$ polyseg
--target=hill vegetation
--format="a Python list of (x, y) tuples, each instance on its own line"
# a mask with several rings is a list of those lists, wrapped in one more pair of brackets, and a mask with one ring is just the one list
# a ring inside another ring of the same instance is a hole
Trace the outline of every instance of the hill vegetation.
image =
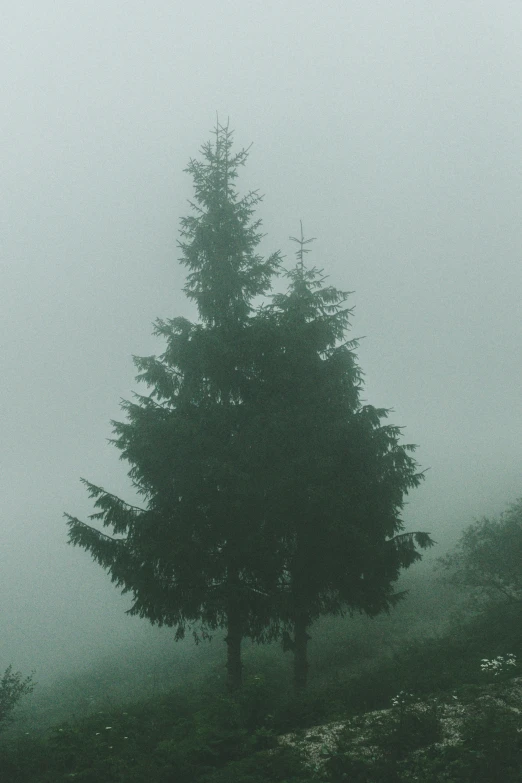
[[(56, 783), (69, 780), (150, 783), (259, 783), (270, 780), (285, 783), (357, 781), (518, 781), (522, 757), (522, 702), (518, 665), (506, 665), (508, 653), (522, 661), (522, 610), (518, 603), (496, 600), (478, 608), (461, 589), (443, 586), (431, 572), (425, 571), (409, 575), (410, 597), (388, 615), (372, 619), (362, 616), (324, 619), (312, 628), (310, 685), (305, 693), (296, 693), (289, 682), (287, 662), (279, 644), (245, 648), (245, 681), (241, 693), (224, 695), (220, 638), (199, 649), (192, 664), (188, 656), (181, 669), (167, 654), (152, 683), (132, 658), (127, 668), (110, 661), (97, 670), (47, 690), (46, 698), (63, 717), (55, 726), (45, 724), (54, 710), (40, 711), (38, 722), (30, 718), (38, 702), (37, 691), (20, 706), (17, 724), (4, 733), (0, 745), (0, 779), (20, 783)], [(485, 666), (484, 659), (492, 662), (504, 655), (504, 664)]]

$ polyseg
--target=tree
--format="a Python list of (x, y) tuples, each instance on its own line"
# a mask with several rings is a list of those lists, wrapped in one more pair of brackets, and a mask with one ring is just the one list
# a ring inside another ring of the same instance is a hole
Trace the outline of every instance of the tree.
[(113, 582), (134, 597), (130, 613), (175, 628), (178, 640), (190, 626), (197, 638), (226, 627), (228, 686), (233, 691), (241, 686), (241, 641), (246, 635), (259, 642), (284, 632), (295, 651), (295, 681), (297, 688), (306, 685), (308, 627), (319, 615), (356, 609), (376, 614), (399, 600), (391, 588), (400, 571), (420, 556), (415, 547), (432, 544), (427, 533), (404, 533), (400, 515), (404, 494), (423, 478), (409, 452), (415, 447), (399, 445), (400, 428), (380, 424), (388, 411), (360, 404), (361, 375), (353, 351), (357, 341), (343, 342), (351, 311), (342, 307), (347, 295), (324, 283), (322, 273), (304, 266), (307, 241), (300, 235), (297, 268), (288, 272), (289, 290), (254, 309), (252, 301), (268, 292), (282, 261), (278, 252), (264, 260), (254, 252), (260, 240), (259, 222), (250, 220), (260, 197), (254, 191), (239, 199), (233, 185), (240, 166), (246, 162), (248, 150), (231, 155), (231, 132), (217, 123), (214, 143), (203, 146), (203, 161), (191, 161), (188, 167), (196, 188), (193, 214), (181, 220), (181, 261), (189, 270), (185, 292), (197, 305), (201, 322), (195, 324), (182, 317), (156, 321), (155, 334), (166, 339), (166, 351), (159, 357), (135, 357), (139, 380), (147, 383), (150, 393), (122, 403), (126, 422), (113, 422), (116, 446), (130, 466), (129, 475), (145, 507), (132, 506), (97, 485), (84, 481), (97, 510), (90, 518), (113, 530), (111, 536), (67, 514), (70, 542), (87, 550), (109, 573)]
[(326, 285), (322, 271), (304, 266), (304, 254), (309, 251), (301, 229), (301, 238), (291, 238), (299, 244), (297, 266), (286, 274), (290, 281), (288, 292), (272, 296), (272, 305), (264, 310), (265, 326), (262, 349), (257, 352), (262, 363), (256, 386), (255, 420), (250, 423), (256, 430), (256, 473), (269, 490), (264, 505), (273, 539), (278, 542), (279, 576), (276, 586), (275, 615), (284, 629), (283, 647), (294, 651), (294, 682), (297, 689), (307, 685), (307, 647), (309, 626), (319, 615), (358, 610), (373, 616), (392, 607), (402, 597), (392, 589), (400, 571), (421, 557), (415, 546), (423, 548), (433, 545), (430, 535), (420, 532), (405, 533), (400, 515), (405, 495), (425, 477), (410, 454), (416, 446), (399, 444), (400, 428), (380, 423), (389, 411), (360, 403), (362, 376), (354, 352), (357, 340), (344, 341), (352, 310), (344, 307), (348, 294)]
[(33, 692), (35, 685), (32, 675), (25, 677), (19, 672), (13, 672), (11, 664), (5, 671), (0, 681), (0, 727), (4, 727), (11, 717), (14, 709), (22, 697)]
[(202, 147), (203, 161), (191, 160), (186, 171), (192, 175), (195, 191), (193, 214), (181, 220), (181, 262), (190, 269), (184, 291), (197, 305), (201, 323), (193, 324), (183, 317), (156, 321), (155, 334), (165, 338), (168, 347), (160, 357), (135, 357), (139, 380), (149, 385), (150, 393), (122, 403), (128, 421), (113, 423), (116, 447), (131, 466), (129, 474), (135, 488), (145, 501), (144, 508), (130, 505), (99, 486), (84, 481), (98, 511), (90, 518), (113, 530), (110, 536), (68, 514), (69, 542), (88, 550), (94, 559), (108, 571), (113, 582), (134, 597), (129, 614), (148, 618), (151, 623), (176, 627), (176, 639), (182, 638), (188, 625), (193, 628), (196, 640), (217, 628), (226, 627), (228, 687), (234, 691), (241, 685), (241, 640), (246, 634), (260, 640), (269, 623), (269, 609), (257, 575), (270, 546), (263, 530), (257, 478), (249, 472), (246, 452), (252, 447), (241, 436), (254, 360), (252, 349), (256, 318), (251, 303), (253, 298), (265, 294), (280, 265), (279, 252), (265, 260), (254, 252), (261, 238), (259, 221), (250, 219), (261, 198), (255, 190), (240, 199), (233, 186), (240, 167), (247, 161), (248, 149), (232, 155), (232, 132), (217, 122), (214, 143)]
[(471, 590), (476, 597), (486, 597), (490, 600), (494, 597), (501, 597), (511, 603), (522, 602), (522, 498), (520, 498), (495, 520), (484, 517), (465, 529), (454, 551), (438, 560), (447, 573), (448, 582)]

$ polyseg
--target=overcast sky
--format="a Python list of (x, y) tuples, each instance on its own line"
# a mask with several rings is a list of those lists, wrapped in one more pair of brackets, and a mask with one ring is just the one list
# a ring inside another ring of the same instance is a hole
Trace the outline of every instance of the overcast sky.
[(238, 148), (253, 144), (238, 190), (257, 188), (266, 195), (258, 213), (266, 233), (261, 251), (282, 250), (291, 266), (300, 218), (307, 236), (317, 237), (307, 261), (325, 270), (334, 286), (353, 291), (353, 337), (364, 336), (357, 354), (366, 379), (364, 398), (371, 404), (394, 408), (390, 421), (404, 426), (404, 441), (419, 444), (417, 460), (429, 469), (425, 483), (411, 495), (404, 516), (407, 527), (430, 531), (443, 550), (476, 517), (498, 513), (522, 494), (521, 344), (522, 340), (522, 147), (522, 4), (481, 0), (300, 0), (272, 1), (22, 0), (3, 4), (1, 27), (0, 357), (1, 361), (0, 666), (36, 667), (41, 678), (74, 660), (88, 660), (120, 639), (130, 642), (148, 633), (148, 625), (122, 613), (129, 606), (86, 552), (66, 546), (65, 510), (84, 519), (93, 511), (79, 476), (129, 498), (126, 468), (106, 439), (111, 436), (110, 418), (120, 418), (119, 401), (136, 388), (131, 356), (161, 353), (164, 345), (150, 334), (155, 317), (196, 316), (182, 293), (185, 269), (178, 264), (179, 218), (189, 213), (192, 180), (182, 171), (209, 138), (217, 116), (230, 119)]

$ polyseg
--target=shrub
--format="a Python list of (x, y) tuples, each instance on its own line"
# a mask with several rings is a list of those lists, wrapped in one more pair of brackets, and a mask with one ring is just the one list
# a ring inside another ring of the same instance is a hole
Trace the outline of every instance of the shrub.
[[(413, 751), (430, 746), (442, 739), (442, 729), (439, 703), (434, 699), (424, 702), (417, 702), (410, 693), (402, 691), (392, 699), (392, 708), (387, 713), (373, 716), (373, 723), (366, 723), (364, 729), (358, 721), (344, 730), (339, 739), (337, 750), (326, 763), (330, 782), (349, 781), (353, 783), (390, 783), (395, 780), (402, 780), (402, 763)], [(353, 743), (362, 732), (364, 736), (364, 751), (355, 747)]]
[(22, 697), (31, 693), (34, 689), (35, 685), (32, 674), (24, 678), (20, 672), (13, 672), (11, 664), (5, 671), (0, 681), (0, 729), (11, 719), (12, 713), (17, 704)]

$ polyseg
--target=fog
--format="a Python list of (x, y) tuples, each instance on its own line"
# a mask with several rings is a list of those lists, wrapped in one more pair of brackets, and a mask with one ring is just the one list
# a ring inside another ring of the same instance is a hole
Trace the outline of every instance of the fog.
[(170, 633), (123, 614), (130, 605), (86, 552), (67, 546), (64, 510), (85, 520), (94, 509), (78, 479), (82, 476), (130, 500), (134, 497), (119, 452), (109, 444), (110, 420), (122, 418), (118, 402), (137, 388), (132, 356), (161, 353), (164, 345), (150, 334), (155, 317), (197, 316), (182, 292), (185, 270), (178, 264), (179, 217), (188, 214), (193, 183), (183, 169), (210, 137), (217, 118), (230, 118), (237, 148), (253, 144), (238, 190), (257, 188), (266, 195), (257, 214), (263, 221), (262, 253), (280, 249), (291, 267), (300, 220), (307, 236), (317, 237), (308, 261), (326, 271), (330, 284), (353, 292), (353, 337), (363, 337), (357, 354), (365, 376), (365, 401), (394, 409), (389, 421), (404, 426), (404, 442), (419, 444), (416, 458), (428, 470), (424, 484), (412, 492), (403, 517), (408, 529), (428, 530), (439, 544), (425, 559), (441, 555), (475, 517), (498, 514), (521, 494), (522, 422), (521, 404), (522, 173), (520, 160), (522, 8), (518, 2), (400, 0), (396, 3), (337, 0), (261, 3), (91, 0), (78, 3), (21, 0), (5, 6), (2, 17), (0, 154), (2, 173), (0, 286), (1, 426), (0, 671), (11, 663), (45, 681), (118, 650), (163, 641)]

